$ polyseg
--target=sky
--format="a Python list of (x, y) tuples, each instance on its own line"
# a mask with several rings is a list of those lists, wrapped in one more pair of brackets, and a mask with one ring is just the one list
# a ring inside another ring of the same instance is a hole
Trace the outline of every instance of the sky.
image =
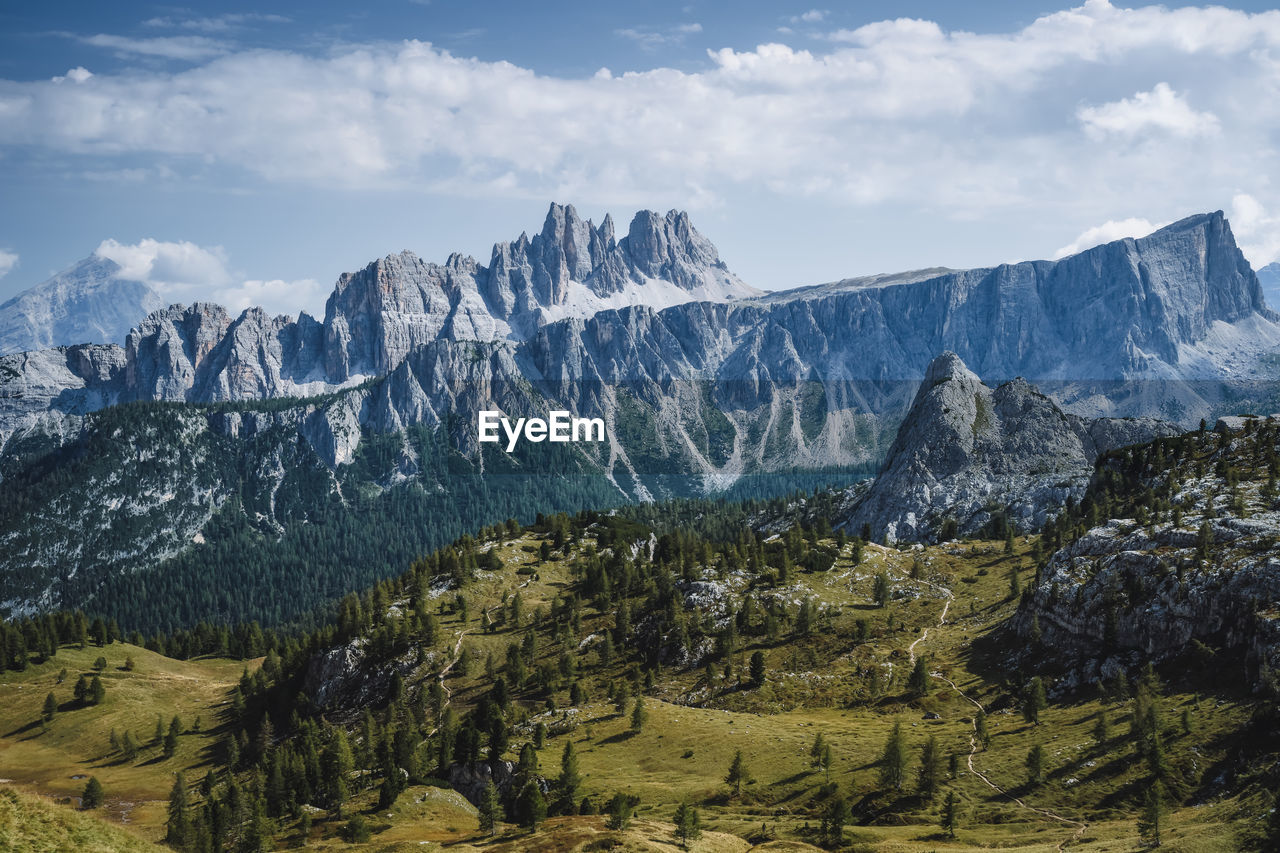
[(1226, 210), (1246, 257), (1258, 268), (1280, 257), (1280, 13), (1261, 4), (1122, 6), (1096, 0), (1077, 6), (1044, 2), (712, 2), (580, 3), (441, 0), (173, 5), (54, 1), (0, 5), (0, 302), (94, 252), (109, 258), (177, 303), (211, 298), (238, 310), (257, 303), (276, 313), (320, 312), (337, 276), (402, 248), (439, 262), (456, 250), (487, 261), (494, 242), (538, 231), (550, 202), (570, 203), (597, 222), (610, 211), (622, 230), (637, 209), (685, 209), (739, 277), (763, 290), (793, 287), (867, 274), (934, 266), (967, 267), (1057, 257), (1205, 211)]

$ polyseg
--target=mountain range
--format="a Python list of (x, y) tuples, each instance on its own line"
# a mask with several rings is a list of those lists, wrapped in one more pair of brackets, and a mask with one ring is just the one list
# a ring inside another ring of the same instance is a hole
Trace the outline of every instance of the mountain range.
[[(144, 608), (158, 568), (183, 587), (252, 553), (299, 581), (295, 600), (266, 605), (253, 598), (281, 584), (246, 564), (242, 590), (211, 592), (202, 612), (238, 617), (269, 611), (276, 620), (392, 571), (400, 554), (381, 554), (361, 537), (394, 533), (408, 554), (504, 517), (722, 490), (772, 476), (785, 491), (801, 471), (865, 476), (881, 465), (933, 359), (949, 350), (987, 384), (1025, 377), (1048, 395), (1044, 402), (1082, 417), (1155, 416), (1187, 426), (1222, 409), (1271, 406), (1271, 353), (1280, 343), (1280, 324), (1220, 212), (1189, 217), (1143, 238), (1116, 241), (1067, 258), (968, 270), (931, 269), (761, 294), (735, 277), (684, 213), (638, 213), (618, 240), (610, 217), (596, 227), (569, 206), (552, 205), (539, 234), (495, 245), (488, 265), (454, 254), (441, 266), (401, 252), (339, 278), (322, 319), (271, 317), (254, 308), (234, 317), (216, 305), (173, 306), (150, 314), (118, 345), (85, 344), (0, 357), (0, 526), (7, 611), (92, 602), (103, 610)], [(475, 413), (484, 407), (523, 417), (560, 409), (606, 420), (606, 443), (526, 447), (509, 455), (476, 441)], [(193, 601), (191, 613), (156, 616), (170, 626), (203, 617)], [(288, 569), (301, 548), (314, 562)]]

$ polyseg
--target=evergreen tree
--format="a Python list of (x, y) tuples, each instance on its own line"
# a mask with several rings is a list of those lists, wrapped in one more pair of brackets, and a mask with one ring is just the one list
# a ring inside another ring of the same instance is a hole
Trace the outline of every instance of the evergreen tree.
[(165, 841), (180, 850), (185, 848), (189, 842), (190, 826), (188, 815), (188, 798), (185, 779), (183, 773), (177, 772), (169, 797), (168, 816), (166, 824), (166, 834)]
[(1160, 847), (1162, 843), (1162, 829), (1167, 808), (1165, 802), (1165, 792), (1162, 783), (1157, 779), (1152, 779), (1146, 788), (1143, 798), (1143, 804), (1138, 823), (1139, 833), (1143, 840), (1153, 847)]
[(559, 779), (559, 788), (565, 803), (574, 804), (581, 784), (581, 778), (578, 768), (578, 762), (571, 738), (567, 739), (561, 758), (561, 771)]
[(608, 828), (615, 831), (624, 831), (629, 825), (633, 810), (633, 804), (630, 797), (621, 793), (616, 793), (611, 799), (608, 807), (609, 817), (607, 823)]
[(89, 683), (88, 679), (85, 675), (81, 674), (73, 688), (73, 695), (77, 703), (83, 705), (87, 700), (89, 696)]
[(166, 758), (170, 758), (175, 754), (182, 729), (181, 723), (179, 718), (176, 714), (172, 720), (164, 739), (163, 748), (163, 753)]
[(948, 791), (946, 799), (944, 803), (941, 820), (942, 827), (947, 833), (950, 838), (955, 838), (958, 825), (958, 817), (959, 807), (958, 800), (954, 791)]
[(1018, 598), (1021, 594), (1021, 585), (1018, 570), (1018, 566), (1015, 564), (1010, 567), (1008, 575), (1009, 585), (1009, 595), (1010, 599)]
[(921, 749), (921, 765), (919, 781), (919, 790), (924, 797), (931, 800), (936, 794), (941, 782), (943, 772), (942, 765), (942, 754), (935, 737), (931, 735)]
[(122, 751), (124, 756), (127, 761), (132, 761), (136, 759), (138, 755), (139, 749), (138, 745), (131, 731), (125, 730), (122, 740)]
[(923, 696), (928, 694), (930, 678), (925, 657), (922, 655), (917, 657), (913, 668), (909, 678), (908, 686), (911, 692), (919, 696)]
[(501, 804), (498, 792), (491, 778), (486, 784), (479, 806), (479, 826), (480, 830), (492, 836), (496, 835), (501, 813)]
[(821, 769), (821, 761), (823, 753), (827, 748), (827, 744), (822, 733), (820, 731), (815, 737), (809, 753), (811, 765), (816, 768)]
[(879, 765), (879, 780), (882, 787), (901, 790), (906, 780), (907, 751), (905, 741), (900, 722), (895, 722), (880, 758)]
[(876, 575), (873, 585), (873, 599), (878, 606), (885, 607), (888, 603), (891, 597), (891, 585), (888, 575), (882, 571)]
[(102, 805), (104, 798), (104, 792), (101, 784), (96, 777), (90, 777), (82, 793), (81, 800), (81, 805), (82, 809), (89, 810), (94, 809)]
[(755, 651), (751, 657), (749, 666), (750, 678), (752, 684), (757, 687), (763, 685), (765, 678), (765, 660), (762, 651)]
[(89, 691), (89, 702), (93, 705), (99, 705), (105, 700), (105, 688), (99, 676), (95, 675), (90, 682)]
[(647, 721), (648, 713), (645, 707), (643, 696), (637, 696), (633, 709), (630, 722), (630, 728), (632, 732), (637, 734), (641, 732), (646, 721)]
[(56, 716), (58, 705), (53, 693), (49, 692), (46, 697), (42, 710), (42, 722), (46, 724), (51, 723)]
[(1036, 744), (1029, 751), (1026, 759), (1026, 763), (1028, 779), (1028, 784), (1034, 787), (1038, 785), (1043, 781), (1044, 775), (1044, 751), (1042, 745)]
[(547, 817), (547, 805), (543, 794), (536, 780), (531, 780), (525, 784), (518, 797), (516, 807), (520, 824), (532, 832), (537, 830), (538, 825)]
[(1028, 722), (1039, 725), (1040, 714), (1048, 705), (1046, 692), (1042, 680), (1037, 676), (1031, 679), (1024, 692), (1022, 707), (1024, 717)]
[(676, 827), (676, 835), (680, 842), (682, 848), (687, 849), (688, 841), (697, 840), (701, 835), (700, 816), (697, 809), (688, 805), (686, 801), (682, 800), (676, 810), (673, 820)]
[(988, 748), (991, 738), (988, 727), (987, 720), (987, 715), (984, 709), (979, 708), (975, 717), (975, 735), (978, 742), (984, 750)]
[(741, 751), (737, 749), (725, 780), (727, 784), (733, 787), (735, 796), (741, 795), (743, 785), (750, 784), (752, 780)]
[(838, 847), (843, 845), (844, 835), (844, 828), (851, 818), (851, 812), (846, 800), (842, 797), (838, 797), (832, 801), (823, 817), (822, 828), (822, 833), (827, 844)]

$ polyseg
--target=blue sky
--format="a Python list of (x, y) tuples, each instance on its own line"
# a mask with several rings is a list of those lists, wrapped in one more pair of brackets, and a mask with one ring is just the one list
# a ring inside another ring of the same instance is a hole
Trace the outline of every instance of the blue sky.
[(474, 3), (426, 2), (159, 5), (120, 3), (6, 4), (0, 19), (0, 300), (97, 250), (180, 302), (212, 297), (238, 308), (257, 302), (277, 311), (318, 310), (337, 275), (404, 247), (436, 261), (457, 249), (487, 260), (491, 243), (539, 228), (549, 201), (569, 202), (598, 221), (606, 210), (623, 222), (639, 207), (688, 209), (734, 271), (759, 288), (789, 287), (861, 274), (934, 265), (969, 266), (1056, 255), (1205, 210), (1226, 209), (1250, 260), (1258, 266), (1280, 257), (1280, 14), (1256, 3), (1206, 9), (1183, 3), (1128, 9), (1095, 0), (1081, 6), (1016, 3)]

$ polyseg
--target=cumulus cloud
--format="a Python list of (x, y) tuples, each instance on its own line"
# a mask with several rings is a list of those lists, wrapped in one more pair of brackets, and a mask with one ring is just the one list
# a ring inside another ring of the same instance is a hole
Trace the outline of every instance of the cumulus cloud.
[(1190, 107), (1184, 97), (1162, 82), (1149, 92), (1138, 92), (1133, 97), (1095, 107), (1082, 107), (1076, 114), (1087, 132), (1096, 137), (1114, 134), (1131, 137), (1149, 130), (1165, 131), (1178, 136), (1193, 136), (1215, 133), (1219, 130), (1219, 121), (1212, 112), (1198, 112)]
[(207, 293), (230, 284), (232, 277), (228, 270), (225, 253), (220, 247), (206, 248), (190, 242), (164, 242), (148, 238), (133, 244), (124, 244), (112, 239), (104, 240), (95, 251), (96, 255), (113, 261), (121, 267), (117, 277), (147, 283), (163, 295), (174, 298), (188, 298), (191, 293)]
[(1254, 196), (1240, 192), (1233, 197), (1229, 215), (1233, 231), (1245, 256), (1255, 269), (1280, 260), (1280, 211), (1268, 211)]
[(789, 19), (791, 23), (796, 24), (802, 23), (809, 24), (815, 24), (824, 20), (829, 14), (827, 10), (817, 9), (811, 9), (797, 16), (791, 16)]
[(53, 77), (51, 81), (56, 84), (69, 80), (74, 83), (82, 83), (92, 77), (93, 73), (82, 67), (78, 66), (71, 69), (64, 75)]
[(226, 253), (221, 246), (204, 247), (188, 241), (167, 242), (148, 238), (132, 244), (121, 243), (112, 239), (104, 240), (95, 251), (96, 255), (113, 261), (121, 267), (117, 277), (147, 284), (168, 300), (176, 302), (214, 301), (237, 313), (251, 307), (261, 307), (269, 313), (294, 315), (301, 309), (316, 315), (322, 312), (329, 289), (312, 279), (286, 280), (246, 279), (231, 269)]
[[(1280, 120), (1280, 11), (1253, 14), (1221, 8), (1117, 8), (1102, 0), (1041, 17), (1014, 32), (989, 34), (948, 31), (931, 21), (900, 19), (829, 32), (820, 52), (778, 44), (710, 51), (701, 71), (662, 68), (622, 74), (550, 77), (510, 63), (459, 57), (423, 41), (339, 47), (320, 55), (258, 50), (219, 54), (221, 43), (187, 43), (196, 66), (180, 71), (97, 74), (74, 86), (0, 80), (0, 148), (24, 146), (81, 158), (152, 157), (175, 163), (221, 164), (264, 179), (322, 187), (413, 187), (421, 190), (618, 203), (659, 198), (671, 205), (717, 204), (736, 191), (766, 192), (848, 205), (896, 204), (972, 218), (997, 208), (1034, 211), (1082, 226), (1132, 209), (1189, 211), (1224, 203), (1222, 187), (1251, 189), (1280, 165), (1271, 137)], [(688, 36), (688, 31), (631, 29), (618, 35), (643, 43)]]
[(15, 252), (5, 249), (0, 249), (0, 278), (4, 277), (18, 265), (19, 259), (19, 255)]
[(1145, 236), (1169, 223), (1154, 223), (1142, 218), (1129, 218), (1121, 220), (1112, 220), (1085, 230), (1071, 243), (1058, 249), (1054, 254), (1054, 259), (1058, 259), (1081, 252), (1098, 245), (1126, 238), (1136, 238)]
[(251, 307), (261, 307), (271, 314), (296, 315), (299, 309), (305, 310), (317, 317), (322, 316), (323, 306), (331, 289), (312, 279), (286, 280), (275, 279), (271, 280), (246, 280), (237, 286), (222, 288), (215, 292), (215, 300), (234, 312), (239, 312)]

